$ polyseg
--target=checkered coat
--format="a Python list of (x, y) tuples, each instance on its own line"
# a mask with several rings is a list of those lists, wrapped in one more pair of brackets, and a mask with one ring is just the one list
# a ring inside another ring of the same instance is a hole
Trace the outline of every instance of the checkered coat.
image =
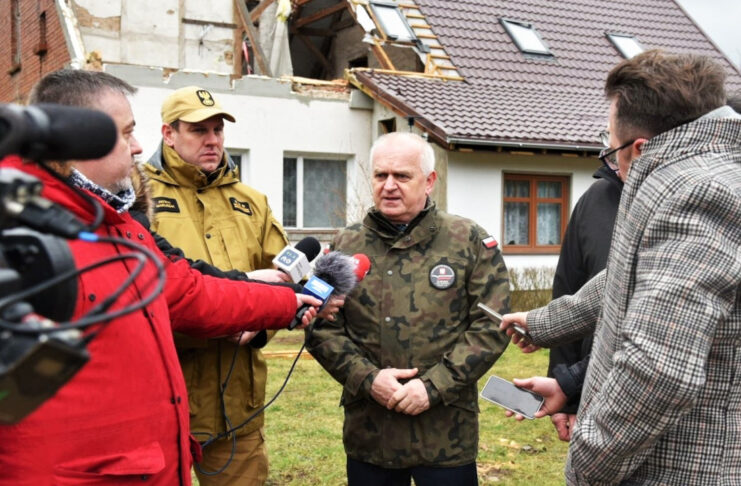
[(566, 468), (566, 478), (569, 485), (641, 484), (646, 485), (741, 485), (741, 293), (741, 119), (703, 118), (650, 139), (643, 147), (642, 156), (634, 161), (624, 188), (606, 270), (585, 285), (575, 296), (562, 298), (528, 314), (528, 324), (536, 344), (550, 346), (596, 329), (590, 364)]

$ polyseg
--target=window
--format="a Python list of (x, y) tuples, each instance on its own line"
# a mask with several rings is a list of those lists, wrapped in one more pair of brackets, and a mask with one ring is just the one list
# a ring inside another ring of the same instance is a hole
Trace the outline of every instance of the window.
[(526, 54), (535, 55), (539, 57), (553, 57), (552, 53), (535, 28), (531, 23), (505, 19), (499, 19), (507, 32), (521, 51)]
[(239, 172), (240, 181), (244, 183), (248, 183), (248, 177), (249, 161), (247, 152), (238, 150), (226, 149), (229, 155), (238, 168)]
[(504, 212), (503, 223), (504, 246), (510, 253), (558, 253), (568, 218), (568, 178), (558, 176), (505, 174), (504, 179), (503, 212)]
[(334, 228), (346, 226), (346, 194), (347, 162), (343, 160), (319, 159), (304, 158), (305, 157), (284, 157), (283, 162), (283, 223), (284, 227), (307, 228)]
[(620, 34), (606, 33), (606, 35), (611, 42), (624, 58), (629, 59), (644, 51), (643, 47), (637, 41), (634, 36), (630, 35)]
[(12, 74), (20, 70), (21, 64), (21, 35), (20, 31), (21, 27), (20, 8), (20, 0), (11, 0), (10, 3), (11, 30), (10, 35), (10, 51), (11, 59), (9, 73)]
[(39, 25), (38, 23), (39, 31), (39, 42), (34, 50), (34, 54), (39, 56), (43, 56), (47, 52), (48, 48), (47, 39), (47, 24), (46, 13), (44, 10), (39, 16)]
[(403, 42), (415, 42), (416, 36), (396, 3), (376, 0), (369, 3), (373, 14), (377, 20), (386, 37), (394, 41)]

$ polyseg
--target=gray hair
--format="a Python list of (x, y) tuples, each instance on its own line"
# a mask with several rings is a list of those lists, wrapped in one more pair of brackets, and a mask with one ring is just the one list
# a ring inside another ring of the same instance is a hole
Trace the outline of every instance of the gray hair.
[(379, 146), (403, 140), (407, 140), (416, 144), (419, 146), (419, 163), (424, 176), (427, 176), (434, 171), (435, 163), (435, 155), (432, 146), (424, 139), (419, 135), (409, 132), (393, 132), (382, 135), (373, 144), (370, 151), (370, 161), (373, 163), (375, 152)]

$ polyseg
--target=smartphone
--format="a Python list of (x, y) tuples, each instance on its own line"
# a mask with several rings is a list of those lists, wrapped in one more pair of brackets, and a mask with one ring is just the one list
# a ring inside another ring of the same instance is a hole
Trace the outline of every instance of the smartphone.
[(519, 388), (512, 383), (497, 376), (491, 375), (480, 394), (482, 398), (501, 406), (513, 412), (520, 414), (529, 419), (533, 419), (535, 414), (543, 404), (544, 398), (538, 394), (525, 389)]
[[(482, 303), (478, 303), (478, 307), (484, 311), (490, 319), (498, 325), (502, 322), (502, 316), (491, 308), (486, 305)], [(525, 329), (515, 323), (511, 326), (514, 330), (527, 344), (533, 343), (529, 334)]]

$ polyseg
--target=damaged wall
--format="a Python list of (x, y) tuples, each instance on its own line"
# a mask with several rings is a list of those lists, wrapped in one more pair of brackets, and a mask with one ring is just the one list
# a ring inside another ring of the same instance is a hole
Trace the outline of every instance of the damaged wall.
[(232, 0), (211, 0), (207, 2), (196, 0), (162, 0), (155, 2), (144, 0), (69, 0), (70, 4), (76, 15), (86, 52), (98, 51), (104, 63), (120, 63), (171, 68), (231, 73), (234, 69), (234, 36), (236, 20)]

